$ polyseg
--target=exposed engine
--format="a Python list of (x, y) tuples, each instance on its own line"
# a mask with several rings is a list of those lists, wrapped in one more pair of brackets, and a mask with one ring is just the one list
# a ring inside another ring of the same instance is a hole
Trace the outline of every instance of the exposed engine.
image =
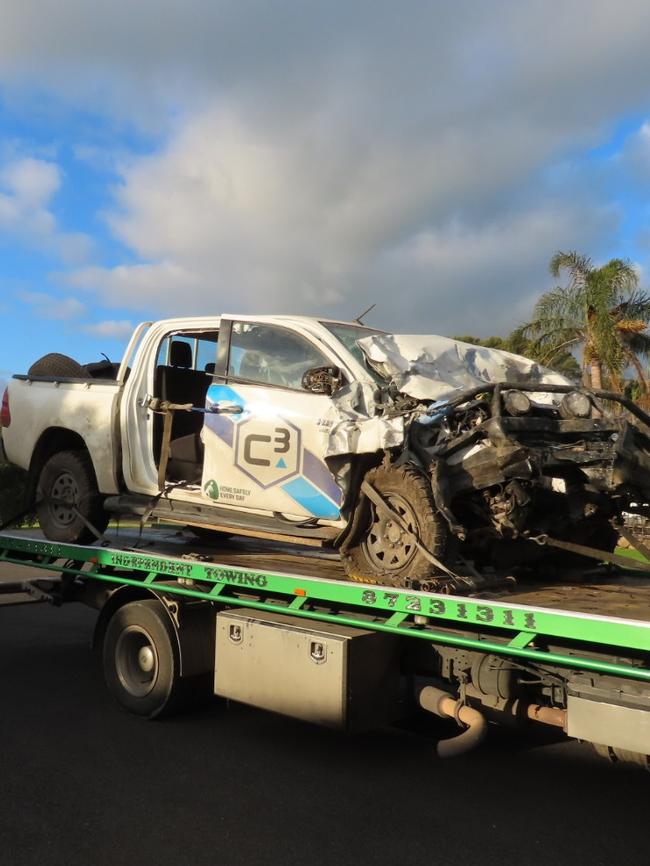
[(645, 509), (640, 503), (650, 502), (650, 418), (631, 402), (618, 395), (559, 385), (541, 386), (503, 383), (463, 392), (447, 403), (415, 408), (409, 428), (408, 446), (415, 459), (431, 473), (436, 504), (468, 555), (480, 564), (516, 565), (537, 557), (534, 545), (517, 543), (543, 534), (612, 551), (618, 535), (610, 522), (625, 512)]

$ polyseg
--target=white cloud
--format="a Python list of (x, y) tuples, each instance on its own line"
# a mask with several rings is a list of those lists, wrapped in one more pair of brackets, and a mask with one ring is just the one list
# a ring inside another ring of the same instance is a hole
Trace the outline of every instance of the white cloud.
[(650, 183), (650, 121), (645, 121), (638, 130), (627, 138), (619, 158), (625, 168), (636, 182), (646, 184)]
[(93, 249), (92, 241), (87, 235), (80, 233), (69, 233), (61, 230), (51, 209), (52, 200), (61, 187), (62, 177), (60, 167), (53, 162), (28, 156), (14, 155), (0, 166), (0, 233), (32, 246), (52, 252), (64, 262), (77, 264), (85, 259)]
[(0, 183), (24, 210), (38, 210), (44, 207), (59, 188), (61, 183), (59, 167), (55, 164), (32, 158), (23, 158), (11, 162), (4, 166), (0, 172)]
[(34, 292), (24, 291), (17, 294), (19, 299), (32, 307), (36, 315), (43, 318), (58, 320), (68, 320), (77, 318), (85, 314), (87, 310), (86, 306), (74, 297), (58, 297), (41, 292)]
[(460, 292), (472, 298), (494, 291), (509, 301), (499, 310), (492, 301), (471, 304), (462, 313), (484, 327), (513, 327), (521, 317), (522, 281), (527, 301), (535, 290), (548, 288), (547, 261), (557, 246), (589, 246), (615, 227), (615, 216), (574, 187), (552, 202), (538, 189), (541, 202), (509, 204), (505, 213), (492, 204), (521, 181), (521, 152), (514, 152), (506, 138), (527, 139), (526, 158), (540, 145), (541, 137), (528, 141), (526, 128), (487, 131), (479, 140), (442, 134), (422, 143), (400, 135), (357, 152), (344, 135), (338, 146), (320, 133), (319, 122), (309, 118), (291, 130), (268, 130), (211, 109), (184, 126), (163, 151), (126, 164), (109, 221), (115, 235), (148, 264), (75, 270), (65, 280), (75, 288), (94, 288), (103, 304), (140, 308), (162, 313), (242, 311), (287, 311), (354, 316), (367, 304), (378, 301), (378, 320), (407, 327), (462, 328), (454, 311)]
[[(100, 104), (110, 117), (155, 124), (163, 137), (155, 152), (118, 161), (119, 182), (106, 217), (113, 233), (128, 248), (130, 264), (72, 268), (61, 278), (76, 289), (93, 289), (104, 306), (148, 309), (147, 313), (291, 310), (353, 316), (371, 301), (378, 301), (377, 317), (405, 328), (466, 329), (458, 319), (466, 316), (480, 332), (515, 325), (535, 292), (548, 287), (547, 261), (558, 247), (578, 247), (591, 254), (616, 236), (618, 213), (606, 207), (584, 177), (549, 180), (548, 168), (575, 152), (598, 143), (620, 114), (646, 104), (650, 59), (646, 46), (650, 7), (644, 0), (627, 0), (623, 12), (608, 0), (568, 0), (549, 9), (548, 2), (508, 0), (495, 4), (473, 2), (379, 4), (374, 0), (312, 4), (263, 2), (146, 0), (95, 5), (91, 14), (83, 0), (44, 0), (7, 0), (0, 40), (0, 77), (9, 91), (43, 84), (74, 105)], [(96, 164), (115, 167), (114, 157), (85, 144), (77, 155)], [(48, 28), (33, 27), (35, 16), (48, 16)], [(46, 236), (49, 209), (40, 207)]]
[(167, 309), (171, 306), (182, 310), (188, 304), (192, 304), (193, 296), (200, 285), (200, 277), (193, 271), (169, 262), (161, 262), (153, 264), (122, 265), (109, 268), (92, 266), (74, 270), (61, 277), (67, 285), (83, 290), (93, 290), (103, 305), (108, 307), (155, 308)]
[(82, 330), (88, 334), (100, 337), (107, 337), (117, 339), (123, 339), (128, 337), (132, 334), (134, 327), (130, 321), (126, 320), (106, 320), (99, 322), (82, 325)]
[(32, 158), (22, 158), (7, 163), (0, 170), (0, 230), (22, 233), (41, 241), (51, 236), (55, 228), (55, 220), (47, 208), (49, 201), (60, 185), (60, 173), (57, 165)]
[(548, 272), (549, 252), (562, 248), (584, 249), (594, 244), (604, 243), (615, 229), (618, 215), (610, 208), (594, 208), (590, 211), (563, 201), (555, 201), (493, 219), (478, 227), (455, 221), (440, 229), (427, 229), (383, 254), (376, 265), (365, 297), (369, 303), (380, 297), (381, 308), (388, 306), (388, 320), (396, 329), (450, 333), (504, 334), (527, 320), (540, 293), (552, 287), (553, 281)]

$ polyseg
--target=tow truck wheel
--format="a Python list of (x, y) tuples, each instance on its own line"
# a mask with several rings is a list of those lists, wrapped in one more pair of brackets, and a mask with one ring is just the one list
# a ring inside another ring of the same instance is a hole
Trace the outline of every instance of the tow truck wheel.
[(367, 480), (388, 504), (400, 517), (399, 522), (370, 502), (367, 528), (357, 542), (343, 554), (343, 562), (348, 577), (354, 580), (371, 580), (400, 584), (404, 579), (424, 580), (440, 573), (415, 543), (413, 536), (417, 537), (423, 547), (439, 560), (443, 560), (447, 550), (448, 534), (447, 526), (435, 507), (429, 481), (420, 473), (408, 466), (394, 467), (381, 466), (368, 473)]
[(113, 615), (108, 625), (103, 644), (103, 664), (106, 683), (111, 694), (129, 712), (149, 718), (160, 716), (176, 708), (181, 689), (179, 653), (172, 624), (163, 603), (155, 598), (130, 602), (119, 608)]
[(66, 543), (89, 544), (97, 539), (92, 527), (102, 534), (108, 525), (108, 515), (103, 507), (103, 500), (98, 490), (92, 463), (87, 452), (83, 450), (72, 450), (55, 453), (44, 463), (38, 481), (36, 498), (37, 502), (36, 510), (40, 526), (47, 539)]

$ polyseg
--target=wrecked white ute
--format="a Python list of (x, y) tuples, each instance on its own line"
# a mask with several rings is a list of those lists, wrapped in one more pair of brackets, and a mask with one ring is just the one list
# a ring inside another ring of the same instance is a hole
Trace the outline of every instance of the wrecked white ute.
[[(650, 419), (630, 401), (612, 393), (588, 391), (522, 357), (435, 336), (398, 336), (350, 323), (299, 317), (223, 316), (219, 318), (179, 319), (139, 326), (121, 364), (82, 365), (50, 355), (10, 382), (3, 411), (3, 441), (9, 460), (29, 470), (32, 496), (47, 537), (71, 542), (90, 541), (103, 531), (110, 513), (174, 521), (217, 540), (220, 532), (338, 548), (350, 578), (421, 587), (461, 587), (473, 581), (478, 571), (536, 568), (567, 541), (612, 551), (618, 537), (612, 522), (650, 497)], [(540, 546), (533, 541), (557, 541), (560, 547)]]

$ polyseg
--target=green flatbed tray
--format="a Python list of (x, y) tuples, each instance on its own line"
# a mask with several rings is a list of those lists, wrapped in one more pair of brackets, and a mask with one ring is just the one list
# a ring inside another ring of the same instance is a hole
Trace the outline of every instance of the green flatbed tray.
[(45, 575), (68, 575), (78, 581), (98, 580), (114, 585), (143, 587), (170, 596), (208, 600), (216, 604), (287, 613), (299, 617), (380, 630), (411, 638), (473, 649), (546, 664), (595, 671), (650, 681), (650, 577), (617, 572), (577, 582), (521, 585), (509, 592), (490, 593), (488, 597), (455, 596), (346, 581), (336, 556), (300, 551), (287, 545), (237, 539), (220, 548), (204, 548), (182, 533), (158, 530), (141, 536), (131, 532), (112, 537), (100, 546), (78, 546), (55, 543), (25, 534), (0, 534), (0, 564), (15, 565), (18, 580), (20, 565), (41, 569)]

